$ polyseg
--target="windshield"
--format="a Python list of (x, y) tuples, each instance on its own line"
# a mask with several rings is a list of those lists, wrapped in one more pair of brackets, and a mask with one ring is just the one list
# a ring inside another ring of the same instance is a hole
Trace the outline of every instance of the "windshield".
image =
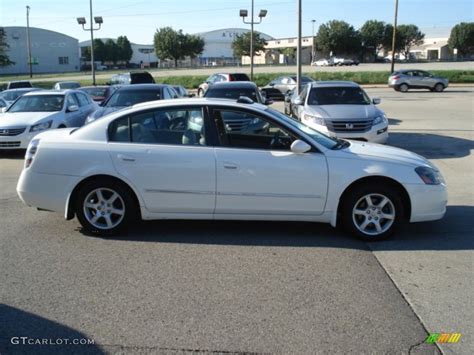
[(313, 129), (298, 121), (292, 119), (286, 116), (280, 112), (276, 110), (271, 108), (267, 108), (266, 112), (269, 112), (283, 120), (298, 130), (301, 131), (312, 138), (316, 142), (329, 149), (333, 149), (338, 143), (338, 140), (327, 136)]
[(92, 88), (85, 88), (79, 89), (84, 92), (85, 92), (91, 96), (96, 97), (105, 97), (107, 88), (101, 88), (96, 87)]
[(251, 99), (255, 102), (260, 102), (256, 90), (248, 89), (239, 89), (235, 88), (229, 89), (231, 88), (215, 89), (211, 88), (206, 92), (205, 97), (214, 98), (222, 98), (236, 100), (241, 96), (245, 96)]
[(20, 112), (50, 112), (61, 111), (63, 107), (64, 99), (64, 95), (34, 95), (30, 96), (23, 96), (19, 99), (10, 107), (8, 111), (9, 113)]
[(157, 100), (161, 100), (161, 94), (160, 90), (153, 90), (139, 91), (135, 90), (133, 91), (125, 90), (121, 91), (119, 90), (114, 93), (107, 102), (105, 106), (108, 107), (125, 107), (134, 105), (139, 103)]
[(312, 88), (308, 100), (308, 105), (370, 105), (370, 99), (364, 91), (358, 87), (326, 87), (324, 88)]
[(73, 89), (81, 87), (79, 83), (71, 82), (63, 82), (58, 84), (61, 89)]

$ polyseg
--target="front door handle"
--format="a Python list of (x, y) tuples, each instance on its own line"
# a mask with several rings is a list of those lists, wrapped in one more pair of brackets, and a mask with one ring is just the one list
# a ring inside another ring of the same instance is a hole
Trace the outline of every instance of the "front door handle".
[(131, 162), (135, 161), (135, 158), (130, 156), (119, 154), (116, 156), (120, 159), (124, 161)]
[(238, 168), (239, 167), (235, 164), (230, 162), (224, 162), (223, 165), (225, 169), (229, 169), (234, 170)]

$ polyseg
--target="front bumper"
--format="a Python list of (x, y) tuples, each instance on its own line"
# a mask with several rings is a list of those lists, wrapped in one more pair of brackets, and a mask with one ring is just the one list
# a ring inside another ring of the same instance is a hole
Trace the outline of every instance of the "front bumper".
[(437, 220), (443, 218), (446, 212), (447, 199), (448, 199), (446, 186), (444, 183), (439, 185), (413, 184), (406, 184), (404, 185), (411, 199), (411, 211), (410, 222), (417, 222)]
[(9, 150), (14, 149), (27, 149), (30, 142), (36, 135), (45, 131), (33, 132), (29, 132), (30, 127), (26, 127), (25, 131), (19, 135), (11, 136), (6, 136), (1, 134), (2, 128), (0, 128), (0, 150), (9, 149)]
[(374, 143), (385, 144), (388, 140), (389, 135), (388, 132), (388, 125), (384, 123), (381, 123), (374, 126), (368, 131), (364, 132), (355, 132), (351, 133), (347, 132), (336, 132), (328, 130), (327, 126), (318, 125), (313, 122), (307, 121), (303, 119), (303, 123), (304, 123), (314, 129), (329, 136), (334, 137), (346, 139), (361, 140)]

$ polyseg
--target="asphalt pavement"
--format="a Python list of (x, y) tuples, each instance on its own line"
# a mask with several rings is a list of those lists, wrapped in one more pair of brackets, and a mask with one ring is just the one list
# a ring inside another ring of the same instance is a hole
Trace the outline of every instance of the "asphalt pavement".
[[(22, 153), (0, 153), (0, 300), (0, 353), (185, 353), (189, 352), (218, 353), (428, 353), (472, 354), (473, 285), (472, 278), (473, 158), (473, 88), (454, 88), (443, 93), (419, 92), (399, 93), (386, 89), (368, 89), (369, 95), (382, 97), (382, 106), (390, 118), (390, 144), (410, 149), (432, 160), (441, 170), (449, 184), (449, 203), (447, 217), (440, 221), (405, 226), (391, 241), (364, 244), (325, 224), (269, 222), (154, 221), (141, 223), (120, 236), (108, 239), (85, 235), (76, 220), (67, 222), (61, 216), (24, 206), (16, 196), (15, 185), (22, 167)], [(12, 336), (36, 339), (94, 339), (95, 345), (12, 345)], [(429, 332), (462, 332), (461, 342), (438, 347), (424, 343)]]

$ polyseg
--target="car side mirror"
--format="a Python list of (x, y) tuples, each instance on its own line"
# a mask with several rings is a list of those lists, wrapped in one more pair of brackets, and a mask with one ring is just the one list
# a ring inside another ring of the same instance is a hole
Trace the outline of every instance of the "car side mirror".
[(375, 105), (377, 105), (381, 103), (381, 98), (377, 97), (375, 97), (372, 99), (372, 103)]
[(296, 154), (300, 154), (305, 153), (311, 150), (311, 146), (305, 142), (301, 140), (296, 140), (292, 143), (290, 148), (292, 152)]
[(76, 105), (71, 105), (67, 107), (67, 112), (74, 112), (79, 110), (79, 107)]
[(293, 103), (296, 105), (303, 105), (303, 101), (300, 97), (296, 97), (298, 98), (295, 98)]
[(271, 99), (265, 99), (264, 104), (266, 105), (270, 105), (274, 103), (275, 102)]

